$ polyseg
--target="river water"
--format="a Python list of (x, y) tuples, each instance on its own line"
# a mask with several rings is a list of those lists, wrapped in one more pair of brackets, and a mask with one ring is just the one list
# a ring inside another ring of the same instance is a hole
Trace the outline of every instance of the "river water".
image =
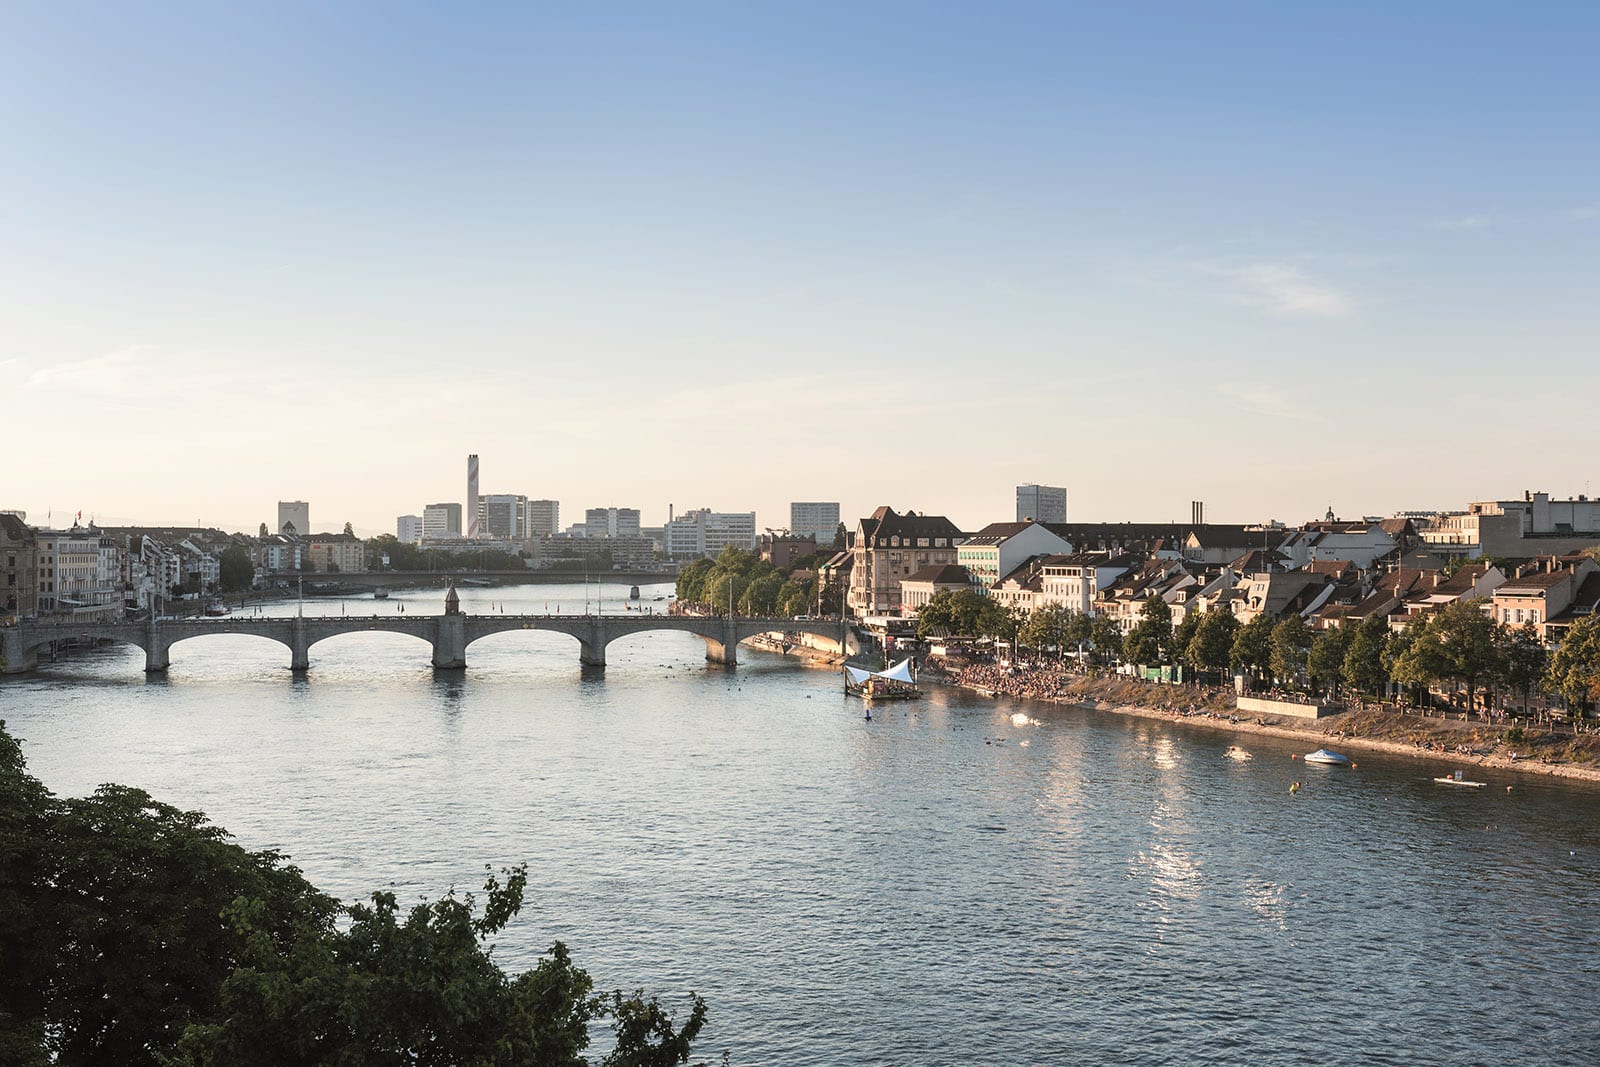
[[(603, 673), (583, 672), (571, 637), (520, 631), (470, 645), (466, 671), (434, 676), (427, 645), (402, 635), (352, 634), (313, 646), (308, 675), (291, 677), (286, 647), (252, 636), (215, 636), (175, 645), (167, 677), (146, 679), (139, 650), (113, 648), (0, 683), (0, 709), (40, 779), (63, 795), (117, 780), (206, 813), (248, 847), (284, 849), (316, 884), (348, 900), (391, 885), (403, 901), (478, 886), (484, 865), (530, 864), (528, 905), (502, 937), (497, 958), (516, 971), (559, 938), (603, 988), (643, 986), (680, 1009), (690, 988), (707, 997), (712, 1015), (698, 1048), (737, 1064), (1378, 1063), (1596, 1063), (1600, 1050), (1600, 790), (1479, 773), (1491, 788), (1455, 791), (1428, 781), (1451, 765), (1357, 754), (1357, 770), (1310, 768), (1289, 757), (1311, 746), (1249, 737), (1250, 763), (1223, 758), (1229, 735), (1048, 705), (998, 702), (942, 690), (865, 718), (833, 673), (746, 649), (736, 671), (706, 666), (702, 642), (685, 634), (642, 634), (612, 644)], [(462, 591), (467, 612), (583, 610), (578, 584)], [(307, 601), (307, 613), (438, 612), (438, 590), (391, 598)], [(606, 586), (604, 611), (622, 611), (627, 588)]]

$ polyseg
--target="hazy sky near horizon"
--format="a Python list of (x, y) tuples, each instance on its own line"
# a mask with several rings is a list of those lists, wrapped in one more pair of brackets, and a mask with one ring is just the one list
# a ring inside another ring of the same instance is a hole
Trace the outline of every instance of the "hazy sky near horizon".
[(848, 520), (880, 504), (942, 512), (969, 529), (1010, 515), (1019, 481), (1067, 486), (1070, 519), (1175, 520), (1200, 498), (1217, 521), (1446, 507), (1542, 488), (1560, 496), (1596, 491), (1600, 242), (1600, 7), (1590, 4), (691, 4), (7, 4), (0, 55), (0, 502), (44, 517), (256, 526), (284, 499), (309, 499), (315, 527), (392, 531), (394, 515), (465, 496), (465, 455), (482, 455), (482, 490), (558, 498), (568, 523), (590, 505), (638, 506), (656, 524), (668, 506), (757, 511), (761, 525), (784, 525), (789, 500), (841, 500)]

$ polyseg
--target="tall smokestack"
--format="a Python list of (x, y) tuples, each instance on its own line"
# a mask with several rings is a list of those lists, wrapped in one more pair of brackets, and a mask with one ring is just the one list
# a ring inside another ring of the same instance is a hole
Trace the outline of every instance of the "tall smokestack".
[(480, 535), (479, 500), (479, 458), (477, 454), (469, 454), (467, 466), (467, 535), (469, 539), (477, 539)]

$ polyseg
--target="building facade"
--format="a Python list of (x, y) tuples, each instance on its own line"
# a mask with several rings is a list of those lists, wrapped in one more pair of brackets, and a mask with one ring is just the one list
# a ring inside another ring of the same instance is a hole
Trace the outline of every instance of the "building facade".
[(967, 569), (973, 586), (985, 595), (1004, 576), (1010, 574), (1031, 557), (1072, 553), (1074, 547), (1068, 540), (1036, 521), (1019, 521), (1011, 523), (993, 523), (964, 540), (957, 551), (957, 562)]
[(559, 502), (554, 500), (541, 499), (527, 501), (525, 513), (525, 527), (529, 539), (548, 538), (559, 532)]
[(19, 516), (0, 512), (0, 616), (7, 618), (26, 618), (38, 615), (37, 589), (39, 578), (38, 549), (35, 534)]
[(294, 536), (304, 536), (311, 532), (308, 501), (279, 501), (277, 505), (277, 520), (276, 533), (287, 534)]
[(754, 512), (742, 513), (718, 513), (702, 508), (675, 517), (666, 526), (667, 553), (672, 560), (686, 560), (715, 556), (729, 545), (753, 553), (757, 548), (757, 536)]
[(840, 522), (840, 504), (836, 502), (790, 502), (789, 533), (798, 536), (812, 535), (819, 546), (832, 545)]
[(462, 505), (458, 503), (443, 502), (425, 505), (423, 516), (423, 540), (428, 541), (451, 539), (459, 539), (462, 535)]
[(587, 509), (585, 515), (585, 536), (592, 538), (611, 537), (637, 538), (641, 536), (640, 510), (633, 508), (601, 507)]
[(945, 516), (918, 515), (915, 511), (900, 514), (884, 505), (859, 522), (852, 541), (851, 551), (853, 556), (847, 599), (847, 609), (856, 616), (895, 615), (901, 610), (901, 581), (925, 567), (958, 563), (957, 550), (965, 535)]
[(528, 539), (525, 525), (527, 496), (518, 494), (491, 494), (482, 497), (480, 535), (491, 539), (512, 542), (518, 542)]
[(1031, 520), (1048, 523), (1066, 523), (1066, 489), (1059, 487), (1030, 484), (1016, 486), (1016, 506), (1015, 521), (1020, 522)]
[(397, 518), (397, 527), (396, 534), (397, 540), (404, 544), (419, 544), (423, 538), (424, 522), (423, 517), (416, 515), (402, 515)]
[(795, 560), (812, 555), (817, 551), (817, 540), (811, 535), (800, 536), (792, 533), (786, 534), (769, 531), (759, 536), (758, 551), (761, 559), (771, 563), (786, 574), (792, 569)]
[(310, 561), (312, 570), (319, 573), (359, 573), (367, 570), (365, 543), (354, 535), (340, 534), (317, 534), (305, 541), (306, 556)]

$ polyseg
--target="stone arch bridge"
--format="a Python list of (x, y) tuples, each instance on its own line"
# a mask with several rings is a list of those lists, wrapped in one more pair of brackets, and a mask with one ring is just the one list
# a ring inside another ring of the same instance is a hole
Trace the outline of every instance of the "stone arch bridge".
[(466, 666), (466, 650), (473, 642), (494, 634), (526, 630), (567, 634), (578, 641), (581, 664), (603, 668), (608, 644), (619, 638), (644, 631), (675, 631), (693, 634), (705, 641), (707, 661), (735, 666), (738, 642), (764, 633), (806, 634), (843, 646), (848, 641), (846, 625), (837, 620), (671, 615), (476, 615), (448, 614), (355, 617), (205, 618), (163, 621), (31, 624), (0, 628), (0, 675), (35, 670), (39, 652), (63, 641), (111, 642), (137, 646), (146, 652), (146, 672), (166, 671), (172, 646), (188, 639), (215, 634), (249, 634), (277, 641), (289, 648), (291, 670), (309, 669), (311, 647), (331, 637), (358, 632), (392, 632), (410, 635), (432, 644), (432, 665), (439, 669), (460, 669)]

